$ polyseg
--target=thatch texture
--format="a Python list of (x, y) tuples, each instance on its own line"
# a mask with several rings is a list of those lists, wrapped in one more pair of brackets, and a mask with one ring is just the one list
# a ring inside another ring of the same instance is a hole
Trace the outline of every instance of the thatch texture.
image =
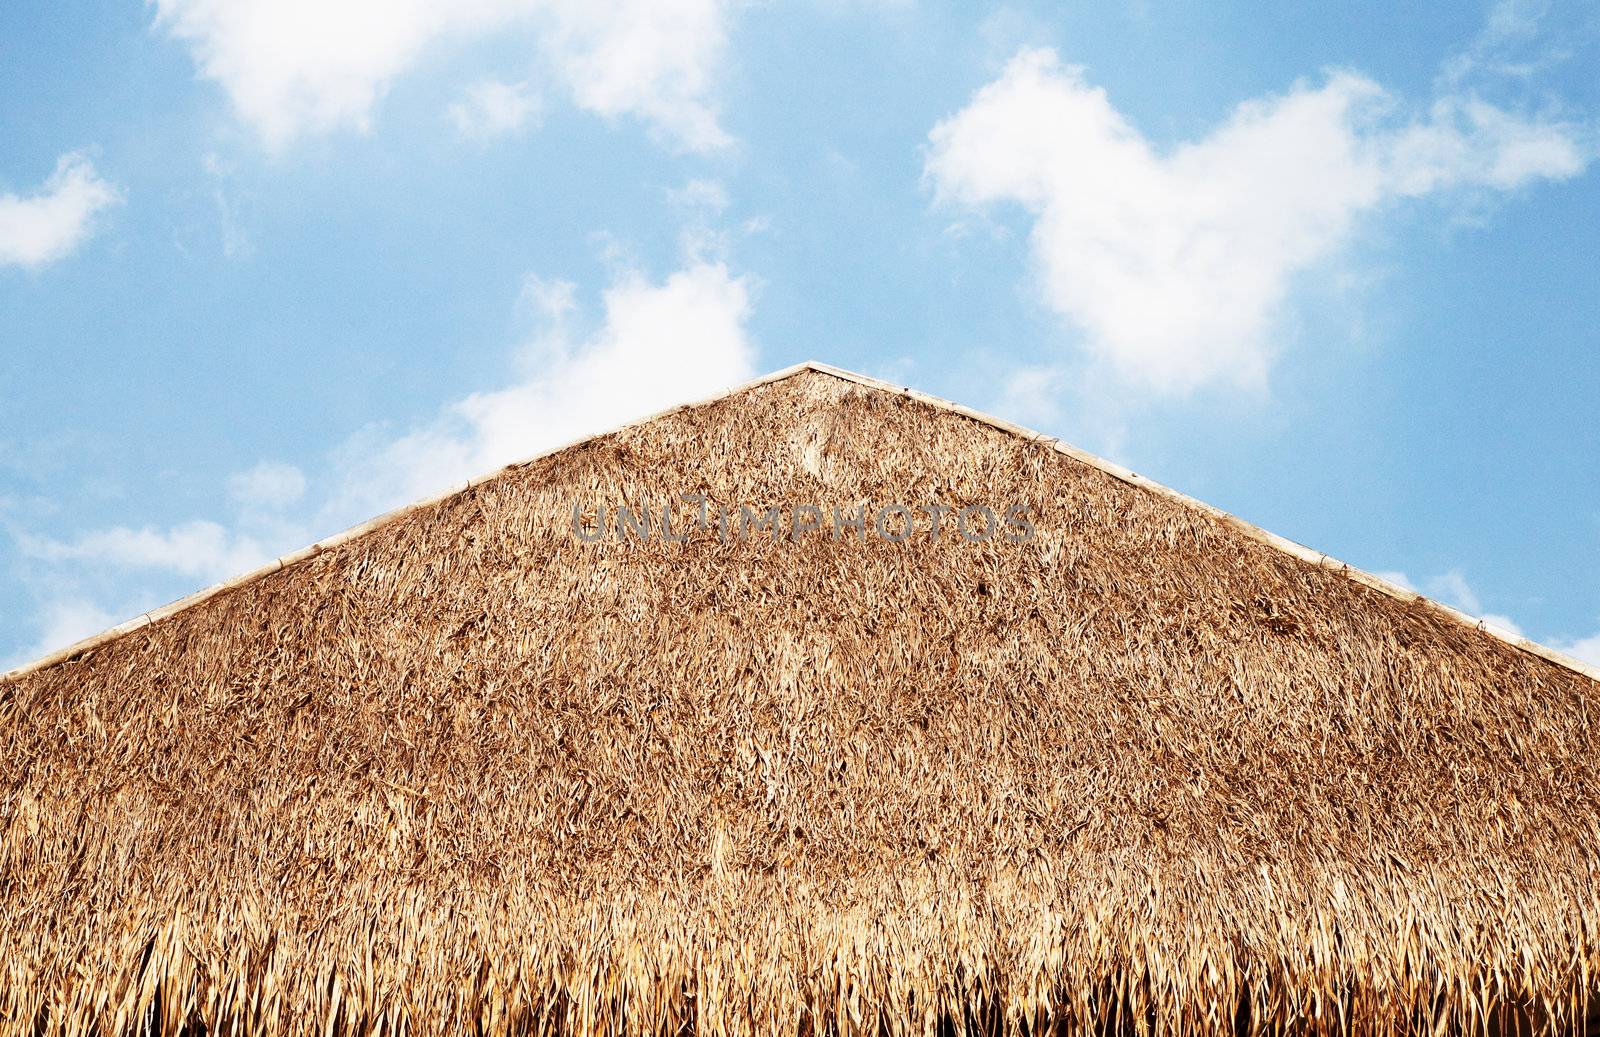
[[(0, 683), (0, 1034), (200, 1033), (933, 1034), (956, 1032), (1495, 1033), (1503, 1018), (1544, 1033), (1579, 1033), (1600, 964), (1600, 683), (1416, 602), (1406, 603), (1031, 440), (912, 399), (809, 370), (560, 451), (63, 661)], [(1037, 534), (1030, 542), (809, 537), (582, 542), (570, 529), (573, 503), (657, 506), (683, 492), (726, 505), (1030, 504)]]

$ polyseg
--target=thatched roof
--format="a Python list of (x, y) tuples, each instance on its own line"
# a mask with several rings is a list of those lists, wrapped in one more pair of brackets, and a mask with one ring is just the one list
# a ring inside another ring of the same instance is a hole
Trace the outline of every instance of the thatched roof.
[[(1551, 1033), (1577, 1033), (1600, 980), (1600, 684), (1595, 673), (1024, 430), (833, 369), (809, 365), (515, 466), (8, 676), (0, 685), (0, 1034), (200, 1033), (929, 1034), (964, 1032), (1474, 1033), (1503, 1016)], [(902, 542), (845, 531), (723, 538), (714, 521), (681, 540), (575, 536), (572, 507), (655, 507), (697, 493), (717, 508), (1027, 505), (1035, 535), (974, 542), (922, 528)]]

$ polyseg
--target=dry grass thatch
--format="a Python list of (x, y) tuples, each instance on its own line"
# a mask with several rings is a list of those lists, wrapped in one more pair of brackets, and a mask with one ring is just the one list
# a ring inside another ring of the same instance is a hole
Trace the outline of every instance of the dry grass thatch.
[[(1580, 1033), (1600, 963), (1600, 686), (1579, 670), (1275, 546), (1234, 521), (1107, 473), (1041, 440), (812, 368), (551, 454), (0, 684), (0, 1035), (163, 1033), (917, 1034), (1050, 1033)], [(656, 504), (683, 491), (726, 504), (1029, 503), (1038, 533), (1032, 541), (774, 539), (580, 542), (569, 530), (573, 502)]]

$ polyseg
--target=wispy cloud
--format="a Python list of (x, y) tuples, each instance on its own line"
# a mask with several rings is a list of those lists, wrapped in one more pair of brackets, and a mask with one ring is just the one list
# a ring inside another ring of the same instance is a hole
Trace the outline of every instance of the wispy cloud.
[(1057, 367), (1046, 366), (1023, 366), (1010, 371), (1005, 377), (998, 406), (999, 411), (1008, 418), (1025, 425), (1046, 425), (1055, 421), (1060, 413), (1060, 381), (1063, 375)]
[(1588, 636), (1566, 641), (1556, 641), (1552, 645), (1555, 649), (1581, 661), (1600, 667), (1600, 631)]
[(1375, 575), (1405, 589), (1422, 594), (1452, 606), (1493, 626), (1519, 636), (1525, 636), (1521, 626), (1507, 615), (1485, 611), (1483, 600), (1460, 569), (1452, 569), (1419, 582), (1414, 581), (1403, 571), (1379, 571)]
[(37, 638), (33, 645), (8, 660), (0, 669), (24, 663), (117, 623), (160, 603), (164, 589), (168, 597), (237, 576), (309, 541), (311, 528), (297, 508), (307, 493), (307, 480), (299, 468), (278, 462), (263, 462), (227, 478), (227, 522), (202, 517), (168, 526), (110, 526), (67, 536), (32, 534), (16, 518), (6, 522), (21, 571), (38, 587)]
[(305, 476), (298, 467), (280, 462), (263, 461), (249, 469), (235, 474), (228, 479), (228, 493), (231, 500), (244, 509), (278, 512), (296, 504), (304, 497), (307, 485)]
[(26, 664), (115, 625), (119, 618), (87, 599), (75, 597), (55, 597), (43, 603), (36, 615), (38, 639), (11, 655), (0, 658), (0, 673)]
[(96, 216), (122, 198), (118, 189), (98, 175), (89, 159), (81, 154), (72, 153), (60, 157), (53, 172), (40, 189), (27, 196), (0, 192), (0, 266), (10, 265), (37, 268), (59, 260), (70, 254), (91, 234)]
[(463, 92), (462, 99), (450, 106), (449, 114), (458, 131), (465, 137), (485, 141), (515, 133), (537, 117), (540, 107), (539, 99), (527, 82), (508, 83), (490, 79), (474, 83)]
[(726, 190), (721, 183), (715, 180), (701, 178), (688, 181), (680, 188), (666, 190), (666, 196), (674, 205), (693, 213), (715, 215), (720, 215), (729, 207), (730, 201)]
[(120, 526), (94, 531), (71, 540), (23, 535), (16, 538), (23, 556), (41, 561), (89, 563), (96, 566), (141, 570), (161, 570), (206, 581), (218, 581), (247, 571), (271, 560), (267, 549), (252, 538), (237, 535), (218, 522), (198, 519), (166, 529), (151, 527), (136, 528)]
[(1444, 90), (1452, 91), (1483, 77), (1498, 77), (1525, 79), (1557, 63), (1564, 55), (1560, 47), (1543, 38), (1542, 23), (1551, 10), (1549, 0), (1498, 0), (1490, 7), (1482, 29), (1468, 46), (1444, 62), (1438, 78)]

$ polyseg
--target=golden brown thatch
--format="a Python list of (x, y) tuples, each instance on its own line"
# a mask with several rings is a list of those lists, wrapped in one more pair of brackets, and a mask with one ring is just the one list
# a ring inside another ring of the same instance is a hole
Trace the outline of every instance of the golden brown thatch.
[[(0, 682), (0, 1034), (242, 1033), (883, 1034), (1153, 1032), (1162, 1034), (1579, 1032), (1600, 965), (1600, 682), (1546, 650), (1497, 638), (1450, 613), (1036, 436), (841, 373), (812, 366), (536, 459)], [(899, 544), (871, 535), (722, 538), (714, 521), (680, 541), (576, 537), (572, 505), (658, 507), (683, 492), (725, 507), (1028, 504), (1036, 536), (975, 543), (923, 530)]]

